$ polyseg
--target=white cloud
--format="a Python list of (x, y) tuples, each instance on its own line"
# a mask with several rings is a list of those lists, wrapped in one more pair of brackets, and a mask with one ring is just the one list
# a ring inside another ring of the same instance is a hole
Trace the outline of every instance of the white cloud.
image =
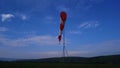
[(15, 17), (17, 18), (18, 17), (20, 19), (25, 20), (29, 18), (24, 14), (16, 13), (18, 14), (1, 14), (1, 21), (3, 22), (11, 19)]
[(13, 14), (1, 14), (1, 21), (3, 22), (7, 20), (15, 17)]
[[(17, 52), (10, 49), (5, 48), (5, 49), (0, 48), (0, 57), (8, 58), (12, 58), (25, 59), (34, 59), (45, 58), (56, 57), (60, 57), (63, 55), (61, 53), (63, 52), (57, 51), (45, 51), (41, 52), (37, 51), (39, 52), (29, 51), (17, 51)], [(8, 51), (9, 50), (11, 51)]]
[(22, 14), (23, 15), (20, 15), (22, 20), (26, 20), (27, 18), (27, 16)]
[(4, 32), (9, 30), (5, 27), (0, 27), (0, 32)]
[[(120, 40), (109, 40), (111, 41), (98, 42), (100, 43), (92, 44), (87, 44), (79, 46), (76, 47), (78, 48), (72, 48), (72, 50), (68, 49), (67, 48), (68, 52), (67, 50), (68, 53), (67, 56), (73, 56), (88, 57), (99, 56), (103, 55), (107, 55), (120, 54)], [(48, 51), (41, 51), (43, 52), (37, 51), (23, 51), (25, 52), (21, 51), (17, 51), (17, 52), (13, 50), (10, 48), (0, 48), (0, 54), (1, 54), (0, 56), (2, 57), (11, 58), (9, 57), (13, 58), (13, 57), (17, 58), (15, 57), (20, 58), (25, 58), (23, 59), (27, 58), (25, 59), (33, 58), (31, 59), (36, 58), (34, 59), (38, 58), (42, 58), (57, 57), (61, 57), (62, 55), (62, 51), (58, 50), (57, 52), (57, 50), (53, 51), (54, 50)], [(48, 37), (40, 36), (44, 39)], [(1, 39), (0, 42), (1, 44)], [(22, 41), (21, 44), (23, 43)], [(8, 43), (9, 45), (9, 42)]]
[(36, 36), (25, 38), (12, 39), (4, 37), (5, 36), (1, 36), (0, 41), (0, 42), (2, 45), (13, 46), (23, 46), (36, 45), (57, 45), (58, 43), (57, 39), (55, 38), (57, 37), (51, 36)]
[(83, 29), (94, 28), (98, 27), (100, 24), (99, 25), (98, 21), (86, 21), (88, 22), (84, 22), (79, 25), (78, 28), (82, 29), (83, 27)]
[(104, 55), (108, 55), (112, 54), (110, 55), (115, 54), (120, 54), (120, 40), (111, 40), (109, 41), (99, 42), (95, 44), (90, 44), (80, 45), (82, 46), (78, 48), (78, 50), (82, 50), (83, 52), (87, 52), (80, 55), (82, 56), (97, 56)]

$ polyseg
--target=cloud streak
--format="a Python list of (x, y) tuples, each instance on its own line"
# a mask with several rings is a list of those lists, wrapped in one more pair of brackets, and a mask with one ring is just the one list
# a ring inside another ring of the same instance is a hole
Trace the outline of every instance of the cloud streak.
[(25, 38), (12, 39), (1, 36), (0, 40), (0, 44), (8, 46), (24, 46), (37, 45), (43, 45), (41, 46), (46, 45), (57, 45), (58, 44), (55, 37), (53, 36), (49, 36), (46, 35), (42, 36), (36, 36)]
[(4, 22), (8, 20), (12, 20), (11, 19), (19, 17), (20, 19), (25, 20), (29, 18), (24, 14), (19, 14), (21, 13), (16, 14), (12, 14), (10, 13), (8, 14), (1, 14), (1, 21)]
[(16, 17), (12, 14), (1, 14), (1, 21), (3, 22), (10, 19)]
[(98, 27), (100, 25), (98, 21), (89, 21), (81, 23), (78, 27), (79, 29), (83, 29), (94, 28)]

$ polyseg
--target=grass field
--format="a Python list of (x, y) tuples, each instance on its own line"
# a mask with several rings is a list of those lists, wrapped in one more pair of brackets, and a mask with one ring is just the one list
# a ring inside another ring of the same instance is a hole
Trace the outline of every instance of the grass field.
[(3, 63), (0, 63), (0, 68), (120, 68), (120, 64), (87, 64), (73, 63), (64, 63), (66, 64), (58, 63), (39, 63), (27, 62), (23, 63), (25, 62), (20, 63), (19, 61), (19, 63), (11, 62), (7, 62)]

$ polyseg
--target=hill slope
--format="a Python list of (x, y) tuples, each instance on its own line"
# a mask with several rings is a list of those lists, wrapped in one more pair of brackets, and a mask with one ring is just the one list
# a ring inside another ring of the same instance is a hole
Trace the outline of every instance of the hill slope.
[(91, 64), (94, 63), (92, 64), (97, 63), (102, 63), (102, 64), (106, 63), (104, 64), (109, 63), (116, 63), (114, 64), (119, 63), (120, 63), (120, 55), (111, 55), (107, 56), (101, 56), (88, 58), (80, 57), (67, 57), (63, 58), (63, 57), (54, 58), (40, 59), (34, 59), (24, 60), (12, 61), (15, 62), (65, 62), (69, 63), (67, 62), (74, 63), (72, 62), (76, 63), (74, 62), (79, 63), (87, 63)]

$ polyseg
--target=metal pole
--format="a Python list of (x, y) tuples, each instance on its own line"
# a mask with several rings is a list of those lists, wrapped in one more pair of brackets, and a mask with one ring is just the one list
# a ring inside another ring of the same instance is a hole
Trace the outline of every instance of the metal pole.
[(66, 55), (65, 54), (65, 29), (64, 27), (63, 34), (63, 59)]
[(65, 29), (64, 27), (63, 34), (63, 53), (62, 64), (62, 68), (65, 68), (65, 55), (66, 57), (65, 52)]

